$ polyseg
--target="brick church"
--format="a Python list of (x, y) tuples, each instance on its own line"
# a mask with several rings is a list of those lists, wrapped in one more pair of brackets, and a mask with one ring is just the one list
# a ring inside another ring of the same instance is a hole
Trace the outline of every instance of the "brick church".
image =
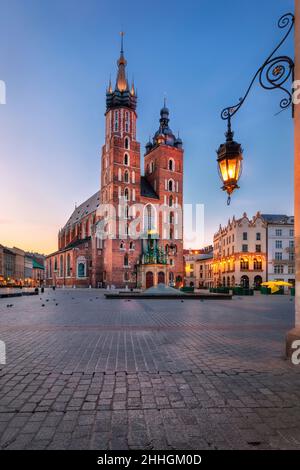
[[(137, 97), (134, 83), (130, 87), (125, 72), (127, 62), (124, 56), (122, 36), (121, 54), (117, 63), (118, 67), (115, 88), (110, 81), (106, 94), (105, 131), (105, 142), (102, 148), (101, 163), (101, 189), (75, 209), (67, 222), (58, 235), (58, 250), (47, 257), (47, 284), (56, 286), (101, 287), (111, 286), (132, 288), (136, 287), (147, 288), (160, 283), (178, 287), (182, 285), (184, 276), (182, 215), (183, 197), (183, 152), (181, 139), (175, 136), (169, 126), (169, 111), (165, 103), (160, 112), (159, 126), (151, 141), (147, 142), (144, 157), (144, 177), (141, 173), (140, 144), (136, 138), (137, 104)], [(107, 237), (99, 236), (99, 225), (105, 225)], [(135, 229), (134, 236), (132, 229), (133, 225)]]

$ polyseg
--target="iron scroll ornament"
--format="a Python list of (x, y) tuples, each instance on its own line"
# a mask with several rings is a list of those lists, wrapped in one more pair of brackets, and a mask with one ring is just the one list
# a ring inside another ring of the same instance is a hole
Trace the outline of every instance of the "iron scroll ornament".
[(287, 32), (280, 42), (257, 71), (253, 77), (247, 90), (244, 96), (240, 98), (238, 103), (232, 106), (224, 108), (221, 113), (221, 118), (224, 120), (229, 120), (233, 117), (243, 104), (248, 96), (253, 85), (257, 77), (262, 88), (267, 90), (280, 89), (287, 95), (280, 100), (280, 108), (283, 110), (289, 107), (292, 103), (293, 96), (289, 90), (283, 86), (292, 75), (292, 83), (294, 80), (294, 62), (289, 56), (281, 55), (274, 57), (275, 54), (285, 41), (289, 35), (294, 26), (294, 15), (291, 13), (287, 13), (280, 18), (278, 22), (278, 28), (283, 29), (288, 28)]
[[(278, 29), (286, 29), (286, 32), (283, 38), (257, 71), (253, 77), (243, 97), (240, 98), (238, 104), (224, 108), (221, 113), (221, 119), (227, 121), (227, 131), (226, 135), (232, 134), (231, 127), (231, 119), (239, 110), (247, 98), (253, 85), (257, 78), (261, 87), (266, 90), (280, 89), (285, 95), (281, 100), (280, 103), (281, 112), (292, 105), (292, 116), (294, 116), (293, 95), (293, 87), (291, 93), (286, 87), (282, 86), (288, 81), (291, 76), (293, 85), (294, 81), (294, 62), (289, 56), (283, 55), (275, 55), (290, 34), (294, 26), (295, 19), (293, 13), (285, 13), (278, 21)], [(229, 195), (227, 203), (229, 206), (231, 199), (231, 195)]]

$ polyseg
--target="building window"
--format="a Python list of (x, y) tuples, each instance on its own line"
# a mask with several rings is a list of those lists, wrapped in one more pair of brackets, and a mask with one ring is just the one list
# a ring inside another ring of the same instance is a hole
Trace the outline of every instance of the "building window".
[(125, 113), (125, 132), (129, 132), (130, 119), (129, 118), (129, 113), (127, 110)]
[(124, 276), (124, 281), (127, 282), (129, 281), (129, 272), (127, 271), (125, 271)]
[(282, 252), (275, 252), (275, 260), (282, 260)]
[(120, 245), (120, 249), (123, 250), (125, 249), (124, 241), (121, 241)]
[(290, 237), (294, 237), (294, 229), (290, 229), (289, 234)]
[(249, 263), (248, 259), (241, 258), (240, 261), (240, 269), (243, 270), (249, 270)]
[(274, 268), (274, 273), (277, 274), (283, 274), (284, 270), (284, 266), (282, 265), (275, 265)]
[(115, 132), (118, 131), (119, 127), (119, 115), (118, 111), (115, 111), (114, 114), (114, 130)]
[(256, 246), (256, 251), (257, 253), (261, 252), (261, 246), (262, 245), (258, 244)]
[(127, 267), (129, 266), (129, 261), (128, 256), (126, 253), (124, 256), (124, 266)]
[(60, 277), (63, 277), (64, 273), (63, 264), (63, 257), (61, 254), (60, 259)]
[(282, 240), (277, 240), (276, 239), (275, 244), (276, 249), (282, 249)]
[(288, 274), (295, 274), (295, 267), (293, 266), (288, 266)]
[(248, 240), (248, 233), (247, 232), (243, 232), (243, 240)]
[(131, 241), (129, 245), (129, 249), (132, 250), (134, 250), (135, 247), (133, 242)]
[(254, 270), (262, 270), (262, 261), (258, 259), (254, 258), (253, 265)]
[(259, 241), (261, 240), (261, 233), (259, 232), (257, 233), (256, 234), (256, 240)]
[(125, 152), (124, 159), (124, 165), (129, 166), (129, 155), (126, 153)]
[(169, 207), (172, 207), (173, 205), (173, 198), (171, 195), (169, 198)]
[(69, 277), (70, 277), (71, 273), (70, 255), (68, 252), (67, 256), (66, 269), (66, 276)]
[(149, 204), (145, 207), (144, 216), (144, 230), (147, 231), (151, 230), (155, 230), (156, 226), (156, 212), (154, 207), (150, 204)]
[(282, 229), (276, 229), (275, 232), (276, 237), (281, 237), (282, 235)]
[(172, 179), (168, 181), (168, 190), (170, 191), (174, 191), (174, 182)]
[(126, 150), (127, 149), (128, 150), (130, 148), (129, 143), (129, 139), (130, 138), (126, 137), (125, 138), (124, 145)]
[(125, 200), (128, 201), (129, 199), (129, 189), (127, 188), (125, 188), (124, 193)]
[(247, 244), (243, 244), (242, 247), (242, 252), (248, 252), (248, 245)]
[(129, 182), (129, 174), (127, 170), (126, 170), (124, 174), (124, 182), (127, 183)]
[(174, 161), (173, 159), (169, 159), (168, 165), (168, 169), (171, 171), (175, 171), (175, 166)]
[(79, 278), (86, 277), (86, 266), (85, 262), (79, 262), (77, 266), (77, 277)]
[(57, 262), (57, 258), (55, 256), (54, 265), (54, 271), (57, 272), (58, 268)]
[(290, 250), (294, 250), (294, 240), (290, 240), (289, 243), (289, 248)]

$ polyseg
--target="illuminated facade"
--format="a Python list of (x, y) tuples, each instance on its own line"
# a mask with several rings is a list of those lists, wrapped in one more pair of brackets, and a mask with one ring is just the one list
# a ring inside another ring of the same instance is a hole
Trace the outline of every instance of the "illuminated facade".
[(213, 269), (213, 281), (214, 287), (221, 286), (226, 286), (231, 287), (239, 285), (245, 287), (259, 287), (262, 282), (266, 281), (266, 270), (267, 266), (266, 259), (266, 248), (267, 240), (266, 229), (267, 225), (259, 212), (251, 219), (248, 218), (246, 213), (239, 219), (234, 218), (224, 227), (220, 226), (218, 231), (214, 236)]

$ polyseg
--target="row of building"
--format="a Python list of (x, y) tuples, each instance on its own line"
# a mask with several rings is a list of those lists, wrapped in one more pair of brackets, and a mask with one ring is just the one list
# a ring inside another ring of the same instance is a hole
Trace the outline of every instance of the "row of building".
[(0, 287), (13, 286), (23, 286), (34, 287), (42, 285), (44, 283), (45, 275), (45, 257), (39, 254), (26, 252), (21, 249), (15, 247), (11, 248), (1, 245), (0, 246)]
[(281, 280), (295, 285), (294, 223), (294, 217), (284, 215), (262, 214), (258, 213), (250, 220), (245, 212), (241, 218), (229, 220), (227, 226), (219, 228), (214, 236), (213, 245), (201, 250), (185, 250), (185, 285), (200, 288), (206, 288), (222, 286), (230, 287), (237, 286), (258, 288), (264, 281)]

